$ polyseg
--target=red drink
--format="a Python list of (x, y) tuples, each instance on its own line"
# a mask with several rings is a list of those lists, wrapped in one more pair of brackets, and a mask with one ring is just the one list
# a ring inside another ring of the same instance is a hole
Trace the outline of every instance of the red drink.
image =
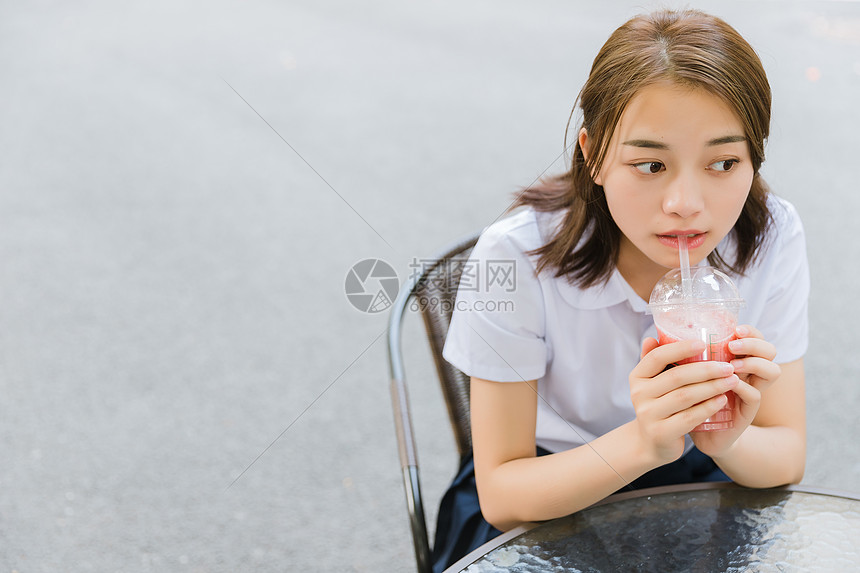
[[(715, 340), (718, 336), (710, 333), (705, 341), (708, 346), (701, 355), (688, 358), (674, 364), (677, 365), (709, 360), (729, 362), (735, 358), (729, 349), (728, 343), (738, 338), (733, 334), (721, 340)], [(662, 331), (658, 327), (659, 343), (661, 345), (684, 340)]]
[[(720, 340), (716, 339), (718, 335), (707, 334), (705, 342), (709, 345), (701, 355), (688, 358), (674, 364), (678, 365), (701, 361), (710, 360), (729, 362), (734, 358), (728, 347), (729, 342), (738, 338), (733, 334)], [(726, 405), (720, 410), (692, 430), (693, 432), (731, 429), (733, 425), (733, 414), (735, 403), (735, 392), (729, 391), (724, 394), (727, 399)], [(664, 332), (658, 328), (659, 344), (661, 345), (680, 341), (681, 339)]]
[[(678, 364), (711, 360), (729, 362), (734, 358), (727, 345), (734, 339), (739, 310), (744, 304), (736, 287), (728, 275), (714, 268), (703, 266), (689, 267), (685, 236), (679, 236), (680, 260), (682, 268), (669, 271), (655, 286), (650, 296), (649, 309), (653, 314), (661, 345), (682, 340), (702, 340), (707, 346), (701, 355), (682, 360)], [(723, 408), (692, 430), (693, 432), (729, 429), (733, 427), (733, 414), (736, 397), (734, 391), (725, 392), (727, 403)]]

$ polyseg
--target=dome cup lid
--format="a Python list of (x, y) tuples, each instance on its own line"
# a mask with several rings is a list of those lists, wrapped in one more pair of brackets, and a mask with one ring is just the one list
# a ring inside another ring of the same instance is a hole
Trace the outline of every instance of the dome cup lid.
[(690, 267), (690, 285), (691, 297), (684, 297), (681, 269), (674, 269), (665, 274), (655, 286), (651, 293), (648, 309), (651, 313), (664, 311), (681, 306), (692, 305), (700, 305), (729, 308), (736, 310), (744, 306), (744, 301), (741, 297), (737, 288), (729, 276), (713, 267), (707, 266)]

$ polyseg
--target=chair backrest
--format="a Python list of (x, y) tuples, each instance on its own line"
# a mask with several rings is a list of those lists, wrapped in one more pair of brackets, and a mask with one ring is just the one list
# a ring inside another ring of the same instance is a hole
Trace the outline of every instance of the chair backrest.
[(406, 309), (420, 309), (423, 318), (433, 358), (449, 414), (460, 458), (471, 450), (471, 434), (469, 414), (469, 377), (445, 361), (442, 352), (456, 299), (457, 289), (463, 272), (469, 263), (469, 256), (480, 234), (476, 233), (447, 249), (439, 256), (429, 260), (424, 260), (415, 274), (402, 288), (391, 309), (388, 334), (388, 351), (392, 399), (400, 458), (418, 568), (420, 572), (430, 571), (430, 552), (418, 473), (417, 450), (412, 428), (411, 415), (401, 349), (401, 325)]
[(471, 238), (464, 244), (460, 244), (442, 256), (435, 265), (424, 273), (424, 278), (416, 285), (414, 299), (421, 310), (429, 342), (444, 396), (459, 453), (461, 457), (470, 452), (472, 448), (470, 418), (470, 381), (469, 377), (446, 361), (442, 354), (456, 299), (457, 289), (464, 269), (469, 263), (469, 257), (475, 241)]

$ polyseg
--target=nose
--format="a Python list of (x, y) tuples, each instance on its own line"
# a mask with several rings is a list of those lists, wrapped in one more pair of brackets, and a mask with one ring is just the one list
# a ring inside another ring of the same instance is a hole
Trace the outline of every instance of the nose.
[(686, 219), (702, 211), (704, 207), (704, 199), (701, 186), (695, 179), (695, 176), (691, 174), (680, 173), (670, 181), (663, 198), (663, 207), (664, 213), (677, 216)]

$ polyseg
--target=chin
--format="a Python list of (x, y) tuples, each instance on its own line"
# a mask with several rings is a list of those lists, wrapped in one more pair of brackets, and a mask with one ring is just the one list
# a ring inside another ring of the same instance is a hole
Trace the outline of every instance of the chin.
[[(660, 266), (664, 267), (666, 272), (671, 270), (680, 268), (680, 261), (678, 257), (674, 257), (672, 258), (664, 259), (662, 262), (658, 263)], [(690, 261), (690, 267), (698, 265), (698, 260), (691, 258)]]

